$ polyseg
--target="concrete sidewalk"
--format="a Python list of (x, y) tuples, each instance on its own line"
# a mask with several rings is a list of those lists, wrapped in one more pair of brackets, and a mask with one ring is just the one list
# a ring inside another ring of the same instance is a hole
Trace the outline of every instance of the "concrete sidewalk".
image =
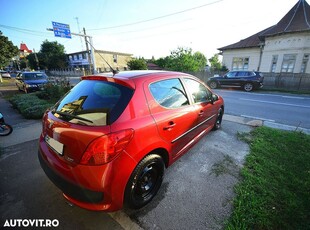
[(11, 146), (25, 142), (33, 140), (38, 139), (40, 135), (42, 127), (41, 122), (41, 120), (28, 120), (24, 118), (14, 109), (13, 109), (11, 104), (4, 99), (0, 97), (0, 112), (3, 114), (5, 121), (13, 127), (13, 132), (8, 136), (0, 137), (0, 146), (5, 148)]

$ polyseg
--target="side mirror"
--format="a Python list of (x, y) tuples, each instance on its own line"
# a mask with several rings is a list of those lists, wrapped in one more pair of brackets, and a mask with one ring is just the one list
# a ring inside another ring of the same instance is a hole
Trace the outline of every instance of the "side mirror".
[(212, 104), (217, 101), (219, 100), (219, 99), (218, 95), (214, 94), (212, 94), (211, 99)]

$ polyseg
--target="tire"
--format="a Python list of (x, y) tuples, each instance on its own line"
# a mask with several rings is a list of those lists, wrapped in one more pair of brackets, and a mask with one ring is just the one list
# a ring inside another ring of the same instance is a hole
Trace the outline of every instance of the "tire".
[(218, 83), (214, 81), (211, 81), (209, 84), (210, 88), (212, 89), (216, 89), (218, 87)]
[(213, 127), (212, 130), (215, 131), (221, 128), (222, 119), (223, 115), (223, 110), (221, 107), (218, 111), (217, 118)]
[(253, 84), (251, 83), (247, 83), (243, 85), (243, 89), (247, 92), (249, 92), (253, 90), (254, 88)]
[(12, 126), (9, 125), (4, 123), (5, 124), (1, 124), (0, 127), (1, 125), (0, 130), (0, 136), (7, 136), (12, 133), (13, 129)]
[(163, 160), (159, 155), (155, 154), (151, 154), (143, 158), (136, 167), (131, 176), (127, 184), (125, 192), (125, 202), (128, 207), (133, 209), (137, 209), (141, 208), (150, 202), (154, 198), (158, 191), (162, 183), (164, 174), (165, 166)]

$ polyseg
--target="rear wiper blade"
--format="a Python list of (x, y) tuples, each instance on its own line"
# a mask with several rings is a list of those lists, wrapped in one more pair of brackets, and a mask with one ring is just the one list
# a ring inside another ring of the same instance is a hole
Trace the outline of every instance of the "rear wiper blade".
[(94, 122), (90, 120), (79, 116), (77, 115), (67, 113), (59, 111), (55, 111), (55, 113), (60, 114), (60, 115), (74, 118), (88, 122), (92, 123)]

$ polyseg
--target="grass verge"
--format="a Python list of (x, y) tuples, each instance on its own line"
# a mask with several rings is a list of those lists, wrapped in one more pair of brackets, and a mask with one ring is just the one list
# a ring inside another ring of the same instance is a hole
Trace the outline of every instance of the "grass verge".
[(252, 138), (246, 140), (250, 142), (251, 152), (246, 158), (246, 162), (241, 172), (243, 178), (241, 182), (235, 187), (236, 197), (234, 201), (234, 211), (225, 228), (228, 229), (309, 229), (310, 221), (310, 136), (299, 132), (291, 132), (273, 129), (265, 127), (260, 127), (251, 132)]

